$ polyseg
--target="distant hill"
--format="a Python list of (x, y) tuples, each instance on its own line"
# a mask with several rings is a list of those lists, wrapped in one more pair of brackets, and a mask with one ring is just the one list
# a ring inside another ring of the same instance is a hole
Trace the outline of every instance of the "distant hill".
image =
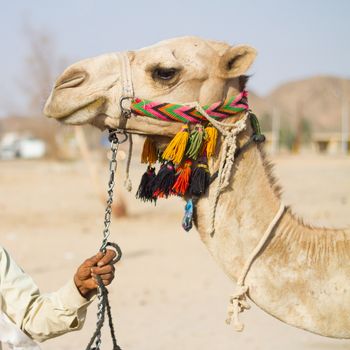
[(342, 90), (345, 94), (349, 112), (350, 114), (350, 80), (327, 76), (318, 76), (305, 79), (286, 83), (278, 87), (267, 96), (262, 98), (254, 94), (250, 94), (250, 101), (252, 108), (258, 116), (262, 116), (266, 114), (272, 115), (273, 108), (276, 108), (281, 118), (281, 123), (288, 123), (294, 130), (301, 118), (307, 119), (311, 125), (312, 131), (339, 131), (341, 127), (341, 108)]

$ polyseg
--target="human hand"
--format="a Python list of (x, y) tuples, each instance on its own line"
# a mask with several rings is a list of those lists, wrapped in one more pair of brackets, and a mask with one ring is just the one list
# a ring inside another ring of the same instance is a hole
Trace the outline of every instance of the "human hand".
[(96, 277), (98, 274), (101, 278), (104, 285), (109, 285), (114, 278), (114, 273), (115, 269), (111, 262), (115, 258), (116, 254), (114, 250), (107, 249), (106, 254), (100, 252), (88, 259), (83, 263), (79, 266), (74, 276), (74, 282), (80, 293), (83, 297), (88, 298), (90, 293), (96, 290), (98, 286)]

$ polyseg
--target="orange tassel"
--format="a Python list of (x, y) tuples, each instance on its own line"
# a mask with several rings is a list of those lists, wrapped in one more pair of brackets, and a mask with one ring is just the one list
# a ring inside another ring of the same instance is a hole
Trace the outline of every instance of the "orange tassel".
[(141, 163), (152, 164), (156, 163), (157, 161), (157, 149), (155, 143), (150, 137), (146, 137), (143, 147), (143, 148), (141, 156)]
[(174, 193), (180, 196), (184, 196), (187, 191), (188, 188), (190, 183), (191, 170), (192, 162), (191, 160), (186, 160), (183, 165), (179, 166), (177, 170), (177, 177), (172, 189)]

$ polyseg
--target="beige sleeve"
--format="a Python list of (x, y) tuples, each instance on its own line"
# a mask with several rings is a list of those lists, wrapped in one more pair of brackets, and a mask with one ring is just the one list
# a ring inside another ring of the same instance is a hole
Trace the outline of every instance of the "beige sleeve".
[(45, 294), (41, 294), (38, 288), (32, 278), (20, 269), (5, 250), (0, 247), (0, 289), (1, 301), (0, 303), (2, 311), (27, 334), (36, 341), (41, 341), (58, 336), (67, 332), (80, 329), (83, 325), (85, 319), (87, 306), (92, 302), (81, 296), (74, 283), (73, 279), (57, 291), (52, 293)]

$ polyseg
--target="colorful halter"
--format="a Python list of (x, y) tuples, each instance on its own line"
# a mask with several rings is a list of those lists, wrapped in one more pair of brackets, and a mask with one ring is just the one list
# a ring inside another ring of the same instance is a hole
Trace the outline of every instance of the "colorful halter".
[[(156, 102), (145, 99), (136, 98), (132, 100), (130, 108), (132, 113), (140, 116), (144, 116), (164, 121), (171, 121), (187, 123), (202, 123), (207, 121), (206, 117), (201, 114), (194, 106), (172, 103)], [(233, 97), (227, 98), (226, 100), (217, 102), (210, 105), (206, 105), (202, 107), (209, 116), (219, 121), (226, 118), (231, 117), (240, 112), (247, 110), (249, 109), (247, 100), (248, 92), (244, 91)]]
[[(187, 231), (192, 228), (193, 200), (205, 194), (210, 184), (210, 175), (208, 167), (208, 159), (215, 154), (218, 132), (214, 125), (220, 120), (233, 116), (248, 109), (247, 92), (243, 91), (236, 96), (229, 98), (224, 101), (201, 107), (168, 103), (162, 103), (136, 98), (131, 100), (131, 113), (160, 120), (184, 123), (181, 129), (174, 137), (163, 152), (158, 151), (155, 144), (151, 138), (147, 137), (145, 141), (140, 162), (148, 164), (147, 170), (143, 175), (137, 192), (136, 197), (144, 201), (156, 202), (160, 198), (166, 198), (172, 195), (186, 197), (187, 201), (183, 223), (183, 228)], [(158, 160), (161, 164), (160, 169), (156, 175), (155, 165)], [(194, 127), (190, 128), (189, 123), (195, 123)]]
[[(239, 113), (249, 110), (247, 98), (247, 91), (240, 92), (237, 96), (227, 98), (226, 100), (203, 106), (196, 104), (182, 104), (150, 101), (146, 99), (135, 98), (132, 80), (130, 63), (126, 53), (119, 53), (119, 57), (121, 68), (122, 96), (120, 100), (121, 116), (129, 118), (132, 114), (169, 122), (179, 122), (184, 124), (181, 129), (172, 139), (163, 152), (157, 149), (156, 145), (152, 138), (147, 137), (144, 144), (140, 162), (147, 164), (147, 169), (141, 179), (136, 195), (141, 200), (155, 203), (160, 198), (166, 198), (173, 195), (187, 198), (183, 227), (187, 232), (192, 226), (193, 207), (198, 198), (205, 194), (211, 182), (211, 178), (208, 167), (208, 159), (215, 155), (215, 150), (217, 141), (219, 125), (221, 120), (237, 115), (233, 122), (237, 122)], [(155, 165), (158, 161), (160, 165), (157, 173)], [(188, 124), (196, 124), (192, 127)]]

